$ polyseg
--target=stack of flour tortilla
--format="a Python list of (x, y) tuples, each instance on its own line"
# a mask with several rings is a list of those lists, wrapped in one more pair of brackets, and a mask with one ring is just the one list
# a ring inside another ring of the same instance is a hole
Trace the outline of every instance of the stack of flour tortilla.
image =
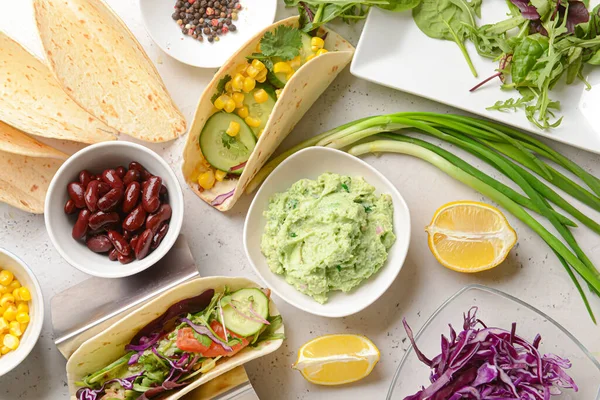
[(126, 134), (143, 141), (160, 142), (174, 139), (186, 131), (185, 119), (172, 100), (156, 69), (137, 40), (115, 13), (100, 0), (66, 0), (59, 3), (48, 0), (34, 0), (35, 16), (46, 60), (39, 59), (18, 43), (0, 31), (0, 201), (33, 213), (43, 213), (45, 195), (51, 179), (68, 155), (48, 145), (57, 141), (76, 142), (90, 144), (117, 139), (118, 134)]

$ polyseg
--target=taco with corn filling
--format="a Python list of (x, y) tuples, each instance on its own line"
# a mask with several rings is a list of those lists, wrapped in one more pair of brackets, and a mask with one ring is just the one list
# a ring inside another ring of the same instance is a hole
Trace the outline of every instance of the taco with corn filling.
[(199, 197), (221, 211), (229, 210), (236, 202), (249, 182), (313, 103), (323, 92), (352, 58), (354, 48), (339, 35), (322, 27), (309, 33), (303, 31), (298, 17), (291, 17), (272, 25), (245, 44), (238, 53), (231, 57), (218, 72), (204, 92), (198, 105), (184, 151), (183, 174), (186, 180)]
[[(270, 299), (270, 290), (257, 287), (251, 282), (241, 278), (202, 278), (182, 285), (171, 290), (85, 343), (71, 357), (67, 366), (71, 390), (77, 400), (118, 400), (176, 399), (207, 381), (254, 358), (261, 356), (277, 349), (284, 338), (282, 320)], [(132, 324), (136, 327), (144, 325), (134, 331), (128, 329)], [(162, 310), (159, 316), (152, 312), (156, 309)], [(193, 293), (193, 297), (182, 297)], [(114, 357), (118, 349), (119, 356)]]

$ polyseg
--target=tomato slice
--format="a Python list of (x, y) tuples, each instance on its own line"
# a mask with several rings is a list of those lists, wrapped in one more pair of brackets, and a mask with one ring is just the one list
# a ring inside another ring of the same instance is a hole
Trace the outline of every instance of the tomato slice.
[[(212, 358), (219, 356), (233, 356), (249, 344), (248, 340), (233, 333), (228, 330), (228, 335), (241, 339), (241, 343), (232, 346), (232, 351), (226, 351), (220, 344), (213, 342), (208, 347), (199, 342), (194, 336), (194, 332), (192, 328), (186, 327), (178, 331), (176, 344), (179, 350), (201, 354), (203, 357)], [(213, 320), (210, 325), (212, 329), (220, 339), (225, 340), (224, 330), (221, 324), (217, 321)]]

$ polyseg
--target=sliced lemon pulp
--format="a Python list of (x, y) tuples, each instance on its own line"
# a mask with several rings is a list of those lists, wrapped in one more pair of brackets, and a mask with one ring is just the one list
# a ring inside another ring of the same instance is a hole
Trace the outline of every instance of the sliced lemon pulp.
[(516, 242), (517, 235), (502, 212), (493, 206), (484, 203), (468, 201), (458, 201), (449, 203), (439, 208), (434, 215), (430, 225), (426, 227), (429, 247), (436, 259), (444, 266), (455, 271), (470, 273), (479, 272), (493, 268), (503, 262)]
[(364, 336), (349, 334), (337, 334), (317, 337), (303, 345), (298, 352), (298, 358), (293, 367), (301, 372), (305, 379), (312, 383), (323, 385), (339, 385), (357, 381), (369, 375), (380, 358), (380, 352), (372, 341)]

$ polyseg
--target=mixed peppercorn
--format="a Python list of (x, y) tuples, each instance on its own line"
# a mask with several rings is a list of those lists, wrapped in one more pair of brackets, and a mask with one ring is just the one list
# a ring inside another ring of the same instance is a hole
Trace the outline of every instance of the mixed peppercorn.
[(219, 41), (219, 36), (238, 29), (233, 22), (238, 19), (238, 14), (243, 8), (238, 0), (178, 0), (175, 5), (175, 10), (172, 17), (181, 28), (183, 34), (203, 42), (205, 35), (209, 42)]

